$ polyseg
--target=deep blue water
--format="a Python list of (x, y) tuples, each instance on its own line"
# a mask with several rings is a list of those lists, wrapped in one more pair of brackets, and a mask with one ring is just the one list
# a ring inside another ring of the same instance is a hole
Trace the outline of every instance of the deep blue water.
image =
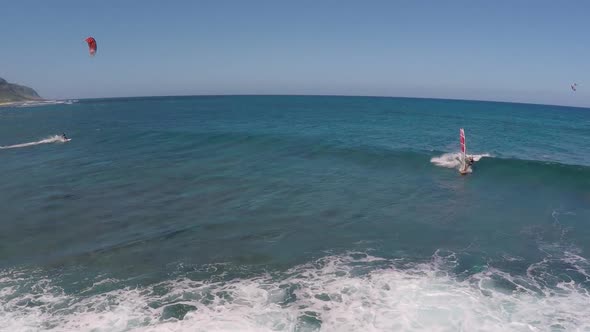
[[(422, 330), (427, 331), (541, 331), (590, 330), (590, 262), (590, 109), (523, 104), (396, 98), (280, 96), (215, 96), (82, 100), (76, 103), (0, 110), (0, 330), (102, 331), (167, 330), (340, 331)], [(466, 128), (468, 152), (481, 157), (467, 177), (457, 173), (458, 130)], [(66, 143), (53, 136), (64, 132), (73, 139)]]

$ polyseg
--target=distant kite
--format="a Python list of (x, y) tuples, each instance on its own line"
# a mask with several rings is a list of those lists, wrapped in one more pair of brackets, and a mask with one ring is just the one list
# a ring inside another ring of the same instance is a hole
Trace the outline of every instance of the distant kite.
[(573, 83), (571, 86), (571, 88), (573, 91), (577, 91), (577, 83)]
[(96, 41), (93, 37), (89, 37), (84, 40), (87, 42), (89, 48), (89, 52), (91, 56), (94, 56), (96, 53), (97, 49), (97, 45)]

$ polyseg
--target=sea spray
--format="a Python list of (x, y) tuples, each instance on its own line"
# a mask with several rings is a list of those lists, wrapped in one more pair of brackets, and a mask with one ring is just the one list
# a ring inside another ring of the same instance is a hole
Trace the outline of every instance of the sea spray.
[[(76, 330), (81, 331), (169, 331), (360, 331), (435, 331), (464, 330), (495, 331), (523, 331), (556, 329), (570, 330), (590, 328), (589, 294), (573, 281), (560, 287), (558, 292), (546, 287), (543, 281), (533, 277), (515, 276), (491, 267), (464, 280), (457, 279), (448, 270), (457, 264), (455, 254), (440, 255), (437, 250), (430, 263), (405, 264), (361, 253), (331, 256), (297, 266), (279, 275), (264, 274), (247, 278), (238, 278), (225, 281), (194, 281), (187, 278), (178, 278), (149, 286), (134, 288), (121, 288), (85, 297), (66, 294), (50, 280), (42, 279), (28, 289), (22, 289), (23, 280), (12, 282), (9, 275), (1, 275), (0, 284), (4, 290), (0, 295), (0, 323), (12, 331), (53, 328), (58, 331)], [(576, 263), (589, 265), (584, 258), (576, 256)], [(530, 267), (537, 269), (545, 267), (539, 264)], [(27, 276), (19, 276), (34, 284)]]
[[(436, 157), (432, 157), (430, 161), (434, 164), (441, 167), (450, 168), (459, 168), (461, 164), (461, 155), (460, 151), (455, 153), (446, 153), (440, 156)], [(476, 162), (485, 157), (491, 157), (491, 155), (487, 154), (476, 154), (472, 155), (475, 162)]]

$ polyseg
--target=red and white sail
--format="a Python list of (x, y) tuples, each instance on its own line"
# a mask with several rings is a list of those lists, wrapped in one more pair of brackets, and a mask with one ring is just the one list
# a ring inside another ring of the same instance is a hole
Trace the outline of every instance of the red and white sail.
[(462, 127), (460, 130), (460, 139), (461, 151), (464, 155), (466, 152), (465, 135), (464, 130)]
[(465, 170), (466, 168), (466, 146), (465, 133), (463, 128), (461, 128), (460, 131), (460, 135), (461, 155), (461, 170)]

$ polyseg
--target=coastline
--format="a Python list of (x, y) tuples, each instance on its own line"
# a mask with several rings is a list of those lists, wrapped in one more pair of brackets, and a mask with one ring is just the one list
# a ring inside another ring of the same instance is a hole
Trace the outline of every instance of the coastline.
[(27, 100), (23, 101), (5, 102), (0, 102), (0, 108), (7, 107), (26, 107), (39, 106), (55, 104), (69, 104), (75, 101), (67, 100), (64, 101), (60, 100), (52, 100), (40, 99), (38, 100)]
[(17, 104), (17, 102), (0, 102), (0, 107), (4, 107), (11, 106), (15, 104)]
[(0, 107), (18, 106), (25, 105), (31, 103), (44, 102), (47, 100), (41, 99), (30, 99), (30, 100), (10, 101), (4, 102), (0, 102)]

